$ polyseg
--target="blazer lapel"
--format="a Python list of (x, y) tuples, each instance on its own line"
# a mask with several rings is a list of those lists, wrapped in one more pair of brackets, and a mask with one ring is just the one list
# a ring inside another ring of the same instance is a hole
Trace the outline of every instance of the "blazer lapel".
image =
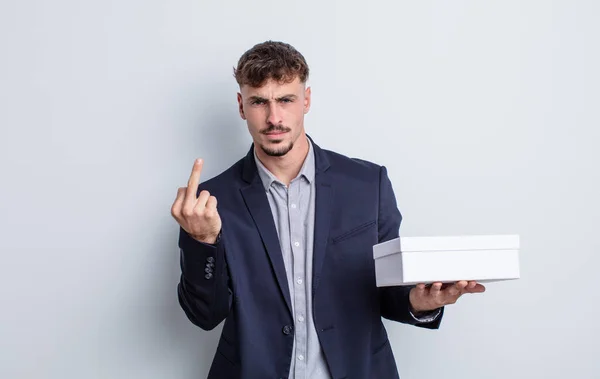
[(329, 161), (325, 152), (311, 140), (315, 153), (315, 166), (316, 170), (315, 183), (316, 196), (315, 201), (315, 216), (314, 235), (313, 258), (313, 296), (320, 283), (321, 273), (326, 251), (329, 236), (332, 202), (333, 204), (333, 190), (330, 178), (327, 172), (329, 168)]
[(268, 201), (266, 196), (264, 187), (259, 177), (254, 159), (252, 147), (244, 162), (243, 177), (250, 185), (241, 189), (241, 192), (247, 207), (257, 227), (277, 280), (279, 287), (284, 298), (290, 313), (292, 313), (290, 294), (289, 288), (287, 282), (287, 276), (276, 228)]
[(317, 174), (315, 186), (316, 190), (315, 209), (314, 241), (313, 254), (313, 296), (319, 285), (322, 268), (326, 253), (327, 242), (329, 237), (329, 230), (331, 210), (331, 206), (333, 199), (331, 185), (327, 178), (324, 174)]

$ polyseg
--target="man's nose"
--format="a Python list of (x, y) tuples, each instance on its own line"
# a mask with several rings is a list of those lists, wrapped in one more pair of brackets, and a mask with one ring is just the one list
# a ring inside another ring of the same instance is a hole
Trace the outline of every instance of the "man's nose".
[(277, 126), (283, 123), (280, 110), (277, 104), (275, 103), (271, 103), (268, 108), (267, 121), (270, 124)]

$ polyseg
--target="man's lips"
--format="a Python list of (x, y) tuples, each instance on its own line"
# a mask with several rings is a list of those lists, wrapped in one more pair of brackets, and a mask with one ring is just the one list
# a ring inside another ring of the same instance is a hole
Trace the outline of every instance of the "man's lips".
[(272, 132), (266, 132), (262, 134), (265, 134), (267, 137), (272, 138), (279, 137), (287, 133), (287, 131), (274, 131)]

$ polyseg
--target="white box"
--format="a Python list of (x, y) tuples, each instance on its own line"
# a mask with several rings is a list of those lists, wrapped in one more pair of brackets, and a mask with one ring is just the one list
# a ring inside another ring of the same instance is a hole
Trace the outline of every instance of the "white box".
[(516, 279), (520, 278), (519, 259), (520, 240), (519, 235), (477, 235), (473, 236), (411, 237), (402, 237), (382, 243), (373, 246), (373, 255), (375, 262), (377, 287), (439, 282), (449, 283), (461, 280), (473, 280), (484, 283), (494, 281)]

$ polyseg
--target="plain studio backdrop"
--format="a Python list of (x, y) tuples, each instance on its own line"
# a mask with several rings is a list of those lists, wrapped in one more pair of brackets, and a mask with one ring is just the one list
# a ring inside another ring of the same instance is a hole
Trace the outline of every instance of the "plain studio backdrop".
[(245, 124), (238, 116), (232, 68), (245, 50), (268, 39), (288, 41), (304, 54), (312, 70), (313, 107), (306, 119), (306, 128), (320, 146), (387, 166), (404, 219), (400, 235), (521, 234), (521, 280), (489, 284), (486, 294), (465, 296), (448, 308), (440, 330), (432, 331), (386, 322), (402, 379), (596, 378), (600, 377), (598, 309), (600, 154), (597, 145), (600, 138), (600, 3), (595, 1), (316, 1), (308, 2), (152, 0), (74, 1), (2, 1), (0, 8), (0, 307), (0, 377), (4, 379), (205, 378), (222, 326), (208, 333), (190, 324), (178, 304), (175, 290), (179, 278), (178, 227), (169, 212), (179, 186), (185, 186), (195, 157), (205, 158), (204, 179), (217, 175), (246, 153), (251, 141)]

